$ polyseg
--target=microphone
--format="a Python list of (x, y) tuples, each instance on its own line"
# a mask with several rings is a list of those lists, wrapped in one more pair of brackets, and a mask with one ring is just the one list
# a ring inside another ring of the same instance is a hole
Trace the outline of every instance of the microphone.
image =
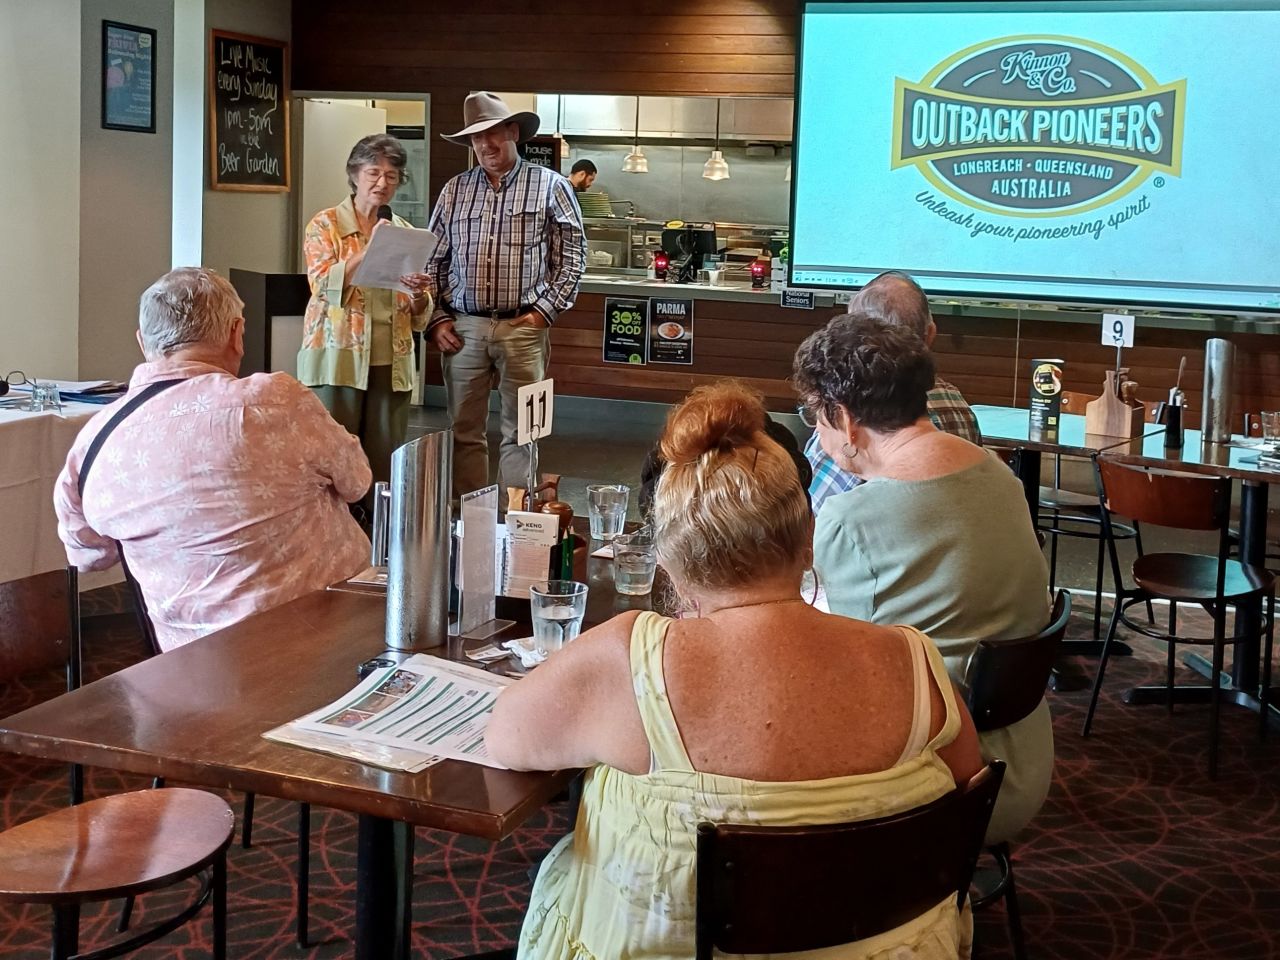
[(392, 221), (392, 208), (388, 205), (380, 205), (377, 211), (377, 219), (380, 221)]

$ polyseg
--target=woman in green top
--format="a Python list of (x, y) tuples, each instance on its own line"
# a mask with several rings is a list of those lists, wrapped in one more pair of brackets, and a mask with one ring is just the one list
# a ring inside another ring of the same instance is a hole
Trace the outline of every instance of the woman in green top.
[(333, 417), (359, 439), (371, 463), (374, 480), (389, 480), (391, 452), (404, 441), (415, 374), (413, 331), (424, 330), (432, 308), (428, 276), (418, 273), (400, 278), (408, 292), (353, 286), (351, 280), (375, 232), (388, 222), (404, 227), (412, 225), (393, 214), (390, 220), (378, 219), (379, 208), (389, 205), (399, 185), (405, 181), (406, 152), (398, 140), (384, 133), (362, 138), (351, 151), (346, 168), (351, 195), (337, 206), (318, 212), (305, 229), (304, 251), (312, 294), (305, 313), (303, 342), (297, 364), (299, 380), (314, 389)]
[[(829, 499), (815, 521), (815, 567), (833, 612), (877, 623), (910, 625), (926, 633), (938, 647), (954, 680), (962, 681), (969, 657), (980, 640), (1016, 639), (1043, 629), (1050, 612), (1047, 569), (1017, 477), (989, 452), (959, 437), (939, 431), (927, 416), (927, 394), (936, 377), (929, 349), (911, 329), (857, 313), (838, 318), (803, 342), (795, 358), (795, 378), (825, 450), (839, 466), (867, 482)], [(1009, 763), (988, 836), (993, 843), (1010, 838), (1036, 814), (1047, 794), (1053, 766), (1052, 728), (1047, 704), (1042, 700), (1035, 712), (1013, 726), (980, 735), (984, 758), (1000, 757)]]

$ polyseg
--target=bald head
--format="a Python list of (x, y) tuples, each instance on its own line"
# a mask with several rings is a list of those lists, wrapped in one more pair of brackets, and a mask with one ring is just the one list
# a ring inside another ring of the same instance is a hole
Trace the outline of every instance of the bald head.
[(884, 272), (868, 282), (848, 303), (848, 313), (859, 313), (907, 326), (915, 332), (927, 345), (931, 345), (936, 334), (936, 326), (932, 320), (927, 297), (921, 287), (906, 273), (894, 270)]

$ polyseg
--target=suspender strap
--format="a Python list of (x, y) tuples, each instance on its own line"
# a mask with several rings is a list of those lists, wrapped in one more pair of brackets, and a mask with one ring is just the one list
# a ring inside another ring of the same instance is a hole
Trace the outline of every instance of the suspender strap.
[(78, 482), (78, 494), (83, 501), (84, 490), (88, 474), (102, 447), (109, 435), (128, 417), (139, 407), (148, 400), (167, 389), (185, 381), (185, 379), (172, 379), (152, 383), (145, 387), (126, 402), (111, 418), (92, 440), (80, 468)]

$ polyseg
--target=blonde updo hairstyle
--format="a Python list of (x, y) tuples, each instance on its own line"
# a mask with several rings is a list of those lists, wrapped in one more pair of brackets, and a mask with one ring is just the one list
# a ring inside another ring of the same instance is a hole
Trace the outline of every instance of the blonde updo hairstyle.
[(735, 588), (799, 563), (811, 543), (811, 511), (795, 465), (783, 448), (764, 433), (766, 414), (760, 395), (737, 381), (724, 381), (698, 388), (670, 412), (659, 447), (666, 464), (657, 486), (653, 509), (658, 559), (678, 586), (708, 589)]

